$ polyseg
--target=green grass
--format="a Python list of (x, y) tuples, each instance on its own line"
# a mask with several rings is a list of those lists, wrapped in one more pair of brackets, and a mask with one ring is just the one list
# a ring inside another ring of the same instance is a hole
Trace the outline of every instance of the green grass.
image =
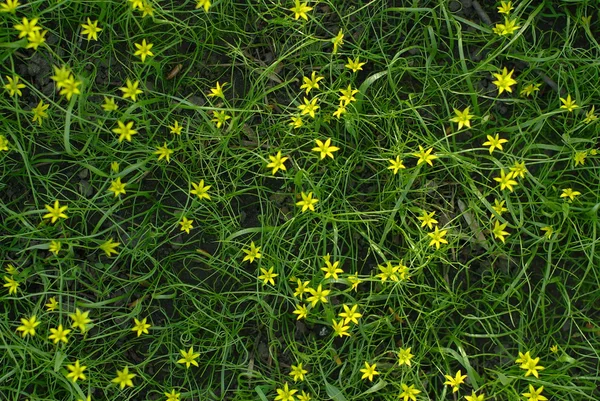
[[(524, 400), (531, 384), (550, 400), (598, 400), (600, 333), (600, 254), (596, 248), (599, 226), (598, 120), (585, 121), (600, 100), (597, 35), (600, 17), (592, 1), (515, 1), (511, 15), (520, 26), (512, 35), (498, 36), (492, 29), (504, 20), (493, 2), (480, 2), (492, 25), (458, 2), (330, 1), (309, 4), (308, 21), (293, 19), (293, 1), (215, 1), (207, 13), (192, 1), (150, 2), (155, 14), (145, 17), (127, 1), (31, 2), (19, 6), (15, 13), (0, 13), (0, 82), (19, 75), (23, 96), (0, 95), (0, 134), (8, 141), (7, 150), (0, 150), (0, 264), (17, 268), (1, 276), (19, 282), (16, 294), (0, 287), (0, 399), (12, 400), (164, 400), (173, 389), (184, 400), (274, 400), (285, 383), (315, 400), (397, 400), (404, 384), (416, 386), (418, 400), (464, 399), (474, 391), (489, 400)], [(300, 301), (294, 295), (298, 280), (332, 291), (300, 321), (293, 312)], [(13, 25), (37, 16), (48, 40), (36, 50), (28, 49)], [(52, 81), (53, 67), (65, 65), (81, 83), (81, 93), (67, 100)], [(74, 328), (66, 344), (49, 341), (50, 328), (70, 328), (76, 307), (93, 319), (85, 334)], [(350, 336), (336, 337), (331, 325), (345, 306), (358, 305), (359, 324), (350, 324)], [(448, 243), (436, 250), (417, 217), (432, 211)], [(527, 171), (512, 191), (502, 190), (494, 178), (523, 161)], [(304, 99), (318, 97), (320, 109), (298, 129), (289, 124)], [(540, 359), (540, 377), (527, 376), (514, 360), (527, 351)], [(340, 119), (333, 117), (340, 92), (350, 85), (360, 91)], [(379, 267), (406, 264), (410, 279), (381, 282)], [(512, 92), (499, 95), (492, 74), (514, 69)], [(118, 122), (133, 121), (137, 134), (121, 143), (113, 131)], [(99, 41), (88, 41), (80, 30), (87, 17), (99, 21)], [(311, 149), (329, 137), (340, 150), (323, 160)], [(142, 92), (135, 101), (121, 98), (126, 79), (139, 80)], [(122, 389), (112, 381), (125, 366), (134, 374), (133, 387)], [(57, 199), (69, 217), (53, 223), (43, 217)], [(325, 78), (307, 96), (299, 86), (314, 70)], [(144, 38), (155, 46), (144, 64), (132, 54)], [(474, 116), (469, 129), (449, 121), (466, 106)], [(326, 254), (343, 269), (338, 278), (323, 278)], [(300, 212), (301, 193), (313, 192), (318, 201), (314, 211)], [(444, 381), (459, 370), (468, 377), (456, 394)], [(87, 379), (70, 381), (67, 366), (79, 359)], [(275, 176), (266, 165), (278, 151), (289, 158)], [(31, 337), (16, 329), (31, 315), (41, 322)], [(482, 143), (495, 134), (509, 141), (491, 154)], [(418, 147), (431, 148), (438, 159), (417, 166)], [(209, 186), (210, 201), (189, 193), (201, 179)], [(39, 100), (50, 106), (41, 125), (31, 119)], [(200, 355), (189, 369), (177, 362), (190, 347)], [(300, 362), (308, 372), (303, 381), (294, 382), (289, 370)], [(365, 362), (378, 364), (373, 382), (361, 379)], [(260, 267), (276, 272), (275, 286), (259, 281)], [(253, 240), (263, 256), (252, 263), (243, 260)], [(151, 323), (148, 335), (133, 333), (134, 318)], [(398, 364), (398, 350), (411, 347), (411, 366)], [(216, 110), (232, 116), (220, 129), (211, 121)], [(360, 72), (345, 68), (348, 56), (367, 63)], [(127, 192), (117, 197), (108, 189), (119, 176)], [(173, 152), (168, 163), (153, 153), (165, 143)], [(110, 239), (120, 244), (110, 257), (98, 247)], [(207, 96), (217, 82), (224, 83), (225, 99)], [(569, 93), (579, 107), (571, 112), (559, 106)], [(399, 155), (406, 167), (395, 174), (387, 167)], [(493, 235), (494, 223), (505, 224), (505, 243)], [(115, 98), (117, 111), (102, 110), (103, 97)], [(331, 40), (341, 29), (345, 37), (336, 55)], [(179, 229), (182, 217), (195, 221), (189, 235)], [(582, 193), (572, 201), (560, 196), (567, 187)], [(529, 84), (541, 84), (531, 97), (520, 93)], [(500, 217), (494, 210), (495, 199), (508, 209)], [(180, 136), (169, 132), (176, 120), (183, 126)], [(45, 305), (54, 296), (59, 308), (49, 312)], [(51, 240), (62, 244), (56, 255), (49, 250)], [(575, 163), (577, 152), (586, 152), (583, 166)], [(353, 274), (362, 281), (355, 290), (350, 287)]]

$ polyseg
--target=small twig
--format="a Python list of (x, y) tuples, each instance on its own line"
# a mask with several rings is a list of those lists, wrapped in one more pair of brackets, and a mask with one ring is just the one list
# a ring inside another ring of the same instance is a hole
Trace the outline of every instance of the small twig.
[(562, 95), (557, 83), (544, 73), (543, 72), (539, 72), (540, 76), (544, 82), (560, 95)]
[(475, 10), (483, 22), (487, 24), (487, 25), (491, 25), (492, 23), (491, 19), (490, 18), (487, 13), (483, 10), (481, 6), (478, 2), (477, 0), (472, 0), (472, 5)]

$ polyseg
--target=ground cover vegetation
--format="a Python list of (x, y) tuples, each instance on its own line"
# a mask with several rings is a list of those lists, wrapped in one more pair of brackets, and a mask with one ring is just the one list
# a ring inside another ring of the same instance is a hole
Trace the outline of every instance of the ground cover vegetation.
[(411, 1), (187, 0), (31, 1), (7, 0), (0, 4), (0, 257), (3, 285), (0, 289), (0, 392), (2, 400), (260, 400), (264, 401), (353, 400), (598, 400), (600, 290), (598, 130), (600, 25), (597, 1)]

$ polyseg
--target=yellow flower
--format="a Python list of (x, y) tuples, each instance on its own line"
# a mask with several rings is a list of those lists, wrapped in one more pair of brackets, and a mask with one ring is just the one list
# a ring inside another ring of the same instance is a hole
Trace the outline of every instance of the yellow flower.
[(333, 116), (337, 118), (339, 120), (342, 114), (343, 114), (347, 112), (346, 107), (341, 104), (340, 104), (336, 110), (337, 111), (333, 112)]
[(504, 244), (505, 242), (505, 236), (509, 236), (509, 232), (503, 230), (506, 228), (507, 224), (508, 223), (500, 224), (499, 221), (495, 221), (495, 224), (493, 229), (492, 230), (493, 235), (494, 234), (495, 238), (500, 239)]
[(526, 363), (530, 358), (531, 360), (530, 352), (528, 351), (524, 354), (521, 352), (518, 353), (518, 357), (515, 361), (515, 363), (520, 364)]
[(141, 9), (143, 18), (147, 16), (153, 16), (154, 14), (154, 10), (150, 3), (144, 0)]
[(505, 201), (505, 200), (500, 201), (497, 199), (494, 200), (494, 206), (493, 204), (492, 209), (500, 216), (503, 214), (501, 213), (508, 211), (508, 209), (504, 207)]
[(45, 219), (51, 219), (51, 223), (55, 223), (59, 218), (63, 218), (66, 219), (69, 217), (63, 212), (66, 211), (68, 207), (66, 206), (60, 206), (59, 201), (55, 199), (54, 206), (45, 205), (45, 208), (50, 212), (46, 214), (42, 217)]
[(48, 302), (49, 303), (45, 304), (47, 311), (55, 311), (58, 307), (58, 303), (55, 297), (52, 297), (48, 299)]
[(339, 315), (340, 317), (344, 318), (344, 324), (348, 324), (351, 322), (355, 323), (353, 324), (358, 324), (358, 319), (362, 317), (362, 314), (358, 313), (357, 311), (358, 305), (353, 305), (351, 309), (347, 305), (343, 304), (343, 306), (344, 312), (340, 312)]
[(117, 370), (117, 377), (110, 381), (119, 385), (121, 390), (125, 388), (125, 386), (133, 387), (134, 385), (132, 381), (132, 379), (137, 375), (130, 373), (129, 374), (129, 370), (127, 366), (121, 371)]
[(502, 14), (509, 15), (511, 10), (515, 9), (514, 8), (511, 1), (505, 2), (507, 1), (501, 1), (501, 6), (497, 7), (499, 13)]
[(116, 175), (119, 171), (119, 163), (115, 161), (111, 162), (111, 171), (115, 173)]
[(310, 209), (311, 211), (315, 211), (315, 207), (314, 206), (318, 201), (318, 199), (314, 198), (313, 197), (313, 192), (309, 192), (308, 194), (301, 192), (302, 201), (297, 202), (296, 205), (298, 206), (302, 206), (302, 210), (303, 214), (306, 210)]
[(501, 170), (501, 176), (499, 177), (494, 177), (494, 180), (498, 182), (499, 183), (501, 188), (499, 189), (504, 190), (506, 187), (511, 193), (513, 190), (513, 186), (514, 186), (518, 185), (517, 181), (513, 179), (515, 173), (511, 172), (510, 171), (507, 175), (504, 170)]
[(539, 91), (539, 89), (541, 85), (540, 83), (535, 83), (537, 84), (530, 83), (521, 90), (520, 94), (523, 96), (530, 96), (537, 91)]
[(316, 71), (312, 71), (311, 76), (310, 78), (305, 76), (303, 78), (303, 83), (300, 87), (301, 90), (305, 88), (307, 96), (309, 94), (310, 90), (315, 89), (319, 89), (320, 87), (318, 83), (319, 81), (324, 79), (324, 77), (322, 76), (318, 76)]
[(217, 128), (221, 128), (225, 123), (227, 120), (231, 119), (231, 116), (227, 115), (225, 111), (218, 111), (214, 110), (213, 113), (213, 119), (211, 119), (211, 121), (216, 123)]
[(280, 169), (285, 172), (286, 168), (287, 167), (283, 164), (288, 160), (288, 157), (282, 157), (282, 154), (280, 150), (275, 156), (268, 156), (271, 161), (271, 162), (267, 164), (266, 168), (273, 168), (272, 173), (274, 176), (279, 169)]
[(575, 191), (571, 188), (566, 188), (562, 190), (562, 195), (561, 193), (560, 198), (563, 198), (568, 197), (572, 201), (574, 200), (576, 196), (581, 195), (581, 192), (577, 191)]
[(414, 388), (414, 384), (409, 386), (403, 383), (401, 383), (401, 387), (403, 391), (400, 393), (399, 397), (404, 399), (402, 400), (405, 401), (409, 401), (407, 400), (415, 401), (417, 400), (416, 395), (418, 395), (421, 391)]
[(20, 320), (22, 324), (21, 326), (17, 327), (17, 331), (21, 331), (22, 333), (22, 337), (26, 337), (24, 336), (29, 335), (32, 337), (35, 336), (35, 329), (41, 322), (37, 320), (36, 316), (34, 315), (29, 318), (30, 319), (22, 318)]
[(348, 58), (348, 63), (344, 66), (349, 69), (350, 69), (354, 72), (356, 72), (362, 70), (362, 66), (366, 64), (366, 62), (360, 62), (360, 58), (358, 57), (355, 59)]
[(298, 401), (310, 401), (311, 399), (311, 397), (309, 393), (306, 393), (303, 389), (301, 395), (297, 395)]
[(117, 179), (111, 182), (111, 184), (109, 190), (113, 192), (115, 197), (119, 196), (120, 194), (124, 194), (126, 193), (125, 189), (126, 183), (122, 183), (120, 177), (117, 177)]
[(148, 329), (152, 326), (151, 325), (147, 323), (147, 318), (143, 318), (141, 321), (136, 318), (134, 318), (134, 326), (131, 330), (135, 332), (137, 332), (137, 337), (139, 337), (142, 333), (146, 334), (150, 334)]
[(489, 152), (491, 155), (495, 148), (497, 148), (501, 150), (503, 150), (502, 144), (508, 142), (508, 140), (499, 138), (499, 134), (495, 134), (495, 136), (487, 135), (487, 137), (488, 141), (484, 142), (482, 146), (489, 146)]
[(58, 94), (63, 95), (69, 100), (75, 95), (80, 94), (81, 90), (77, 87), (83, 83), (81, 81), (77, 81), (74, 77), (70, 76), (69, 78), (65, 79), (62, 83), (62, 88)]
[(4, 12), (15, 13), (15, 12), (17, 8), (20, 4), (18, 0), (6, 0), (6, 2), (1, 4), (0, 5), (0, 12)]
[(294, 366), (295, 365), (291, 365), (291, 369), (290, 376), (292, 376), (295, 382), (299, 380), (302, 381), (304, 380), (304, 375), (309, 372), (303, 368), (303, 364), (302, 363), (298, 363), (298, 365)]
[(470, 114), (469, 113), (469, 107), (466, 107), (463, 111), (457, 110), (459, 109), (454, 109), (454, 111), (456, 115), (456, 117), (450, 119), (451, 122), (455, 122), (458, 123), (458, 128), (459, 130), (464, 126), (471, 128), (471, 125), (470, 120), (475, 116)]
[(352, 89), (351, 85), (349, 84), (347, 88), (348, 89), (342, 89), (338, 90), (343, 94), (339, 98), (340, 105), (346, 106), (352, 102), (353, 101), (357, 101), (353, 94), (356, 94), (360, 91), (357, 89)]
[(514, 165), (510, 169), (510, 170), (513, 174), (513, 178), (515, 178), (519, 177), (524, 178), (527, 171), (526, 167), (525, 166), (525, 162), (517, 162), (515, 161)]
[(557, 344), (555, 344), (550, 347), (550, 351), (553, 353), (557, 353), (559, 350), (559, 348)]
[(6, 272), (11, 275), (13, 275), (17, 274), (17, 268), (13, 265), (9, 263), (5, 268)]
[(99, 249), (103, 250), (106, 254), (107, 257), (111, 257), (111, 253), (118, 254), (118, 251), (115, 249), (122, 244), (117, 242), (113, 242), (112, 238), (111, 238), (99, 246)]
[(335, 335), (337, 335), (340, 337), (346, 336), (350, 336), (350, 333), (348, 333), (350, 326), (344, 324), (344, 319), (340, 319), (339, 322), (336, 322), (335, 319), (332, 319), (332, 328), (334, 331)]
[(42, 29), (40, 26), (37, 26), (38, 18), (33, 18), (30, 22), (26, 17), (22, 17), (22, 24), (14, 25), (14, 29), (19, 31), (18, 37), (21, 38), (25, 37), (33, 33)]
[(381, 272), (375, 276), (380, 278), (381, 282), (385, 282), (389, 279), (392, 281), (398, 281), (399, 279), (396, 274), (397, 270), (398, 272), (399, 266), (393, 266), (391, 262), (387, 261), (385, 265), (378, 265), (378, 267)]
[(126, 123), (120, 122), (122, 121), (117, 121), (119, 127), (112, 129), (112, 133), (113, 132), (120, 135), (118, 140), (120, 144), (124, 139), (131, 142), (133, 135), (137, 134), (137, 130), (133, 129), (134, 122), (132, 121)]
[(467, 377), (467, 375), (461, 375), (461, 369), (460, 371), (459, 369), (454, 378), (450, 375), (445, 375), (446, 380), (445, 385), (450, 385), (453, 389), (453, 393), (458, 391), (459, 389), (459, 385), (462, 384)]
[(9, 143), (7, 139), (4, 135), (0, 135), (0, 151), (8, 151), (9, 149), (8, 147)]
[(421, 221), (421, 228), (425, 227), (426, 225), (429, 229), (433, 229), (433, 224), (437, 224), (438, 222), (433, 216), (435, 215), (435, 211), (430, 213), (428, 213), (424, 210), (421, 211), (421, 216), (416, 218)]
[(82, 30), (82, 35), (87, 35), (87, 39), (88, 41), (93, 39), (93, 40), (97, 41), (98, 39), (98, 33), (103, 30), (97, 26), (98, 22), (98, 20), (92, 22), (90, 18), (88, 16), (87, 20), (87, 24), (81, 24)]
[(547, 239), (551, 239), (552, 236), (554, 231), (552, 227), (553, 226), (544, 226), (546, 227), (542, 227), (541, 230), (544, 231), (544, 235)]
[(48, 31), (46, 30), (42, 30), (44, 31), (35, 31), (27, 35), (28, 43), (25, 48), (33, 48), (35, 51), (42, 44), (46, 41), (45, 36), (46, 35)]
[(413, 156), (418, 158), (417, 165), (419, 165), (423, 163), (426, 163), (433, 167), (433, 162), (431, 162), (439, 157), (432, 154), (433, 148), (429, 148), (426, 152), (423, 147), (419, 145), (419, 151), (418, 153), (414, 153)]
[(136, 8), (142, 10), (143, 8), (143, 0), (127, 0), (131, 3), (132, 9), (134, 9), (135, 11)]
[(308, 21), (308, 17), (306, 13), (312, 10), (313, 8), (309, 6), (308, 6), (306, 2), (302, 3), (301, 4), (299, 0), (295, 0), (295, 6), (289, 10), (294, 13), (294, 19), (297, 20), (300, 18), (302, 18)]
[(393, 170), (393, 174), (397, 174), (400, 169), (403, 169), (407, 168), (403, 165), (402, 159), (401, 161), (400, 156), (396, 156), (396, 159), (389, 159), (390, 164), (392, 164), (387, 168)]
[(55, 81), (57, 87), (60, 88), (64, 87), (64, 83), (70, 78), (71, 78), (71, 72), (69, 71), (67, 66), (66, 65), (62, 67), (53, 66), (54, 71), (55, 75), (51, 76), (51, 80)]
[(520, 367), (521, 369), (526, 370), (525, 377), (532, 375), (537, 378), (539, 378), (539, 373), (538, 371), (546, 369), (542, 366), (538, 365), (540, 358), (534, 358), (529, 356), (529, 358), (528, 358), (521, 363)]
[(293, 314), (297, 314), (298, 315), (297, 320), (299, 320), (307, 317), (308, 311), (306, 306), (301, 304), (298, 304), (293, 312)]
[(61, 341), (65, 343), (65, 344), (68, 343), (67, 335), (73, 330), (69, 329), (63, 329), (63, 327), (61, 323), (56, 329), (54, 328), (50, 328), (50, 332), (53, 333), (48, 337), (51, 341), (52, 339), (55, 345), (56, 344)]
[(408, 365), (406, 366), (411, 366), (411, 360), (414, 356), (415, 355), (411, 354), (411, 347), (407, 347), (409, 348), (401, 348), (398, 352), (398, 357), (399, 365), (401, 366), (404, 364)]
[(164, 391), (164, 395), (167, 397), (166, 401), (179, 401), (181, 393), (176, 393), (174, 389), (172, 389), (171, 393), (165, 392)]
[(25, 88), (25, 85), (19, 82), (20, 77), (15, 75), (14, 77), (5, 76), (8, 82), (8, 83), (4, 85), (4, 88), (8, 91), (10, 96), (14, 96), (15, 94), (18, 96), (22, 96), (22, 91), (19, 89)]
[(541, 386), (536, 390), (533, 385), (529, 384), (529, 392), (522, 393), (523, 396), (527, 398), (527, 401), (546, 401), (548, 398), (542, 395), (541, 394), (545, 386)]
[(305, 96), (304, 100), (304, 104), (299, 105), (298, 108), (301, 112), (301, 116), (302, 115), (308, 114), (310, 117), (315, 118), (315, 113), (319, 108), (320, 107), (317, 103), (318, 99), (314, 98), (309, 101)]
[(341, 262), (337, 261), (332, 264), (329, 260), (329, 253), (325, 258), (326, 267), (321, 268), (321, 270), (325, 272), (325, 280), (332, 276), (336, 281), (338, 278), (338, 273), (343, 273), (342, 269), (338, 267), (340, 263)]
[(60, 241), (52, 240), (49, 245), (49, 251), (53, 253), (54, 253), (55, 256), (57, 256), (62, 246), (62, 244)]
[(342, 31), (342, 29), (340, 29), (340, 30), (336, 36), (331, 40), (333, 44), (333, 54), (336, 54), (338, 50), (339, 47), (344, 43), (343, 40), (344, 35)]
[(195, 360), (201, 355), (198, 353), (194, 353), (193, 351), (193, 347), (189, 347), (189, 351), (186, 352), (185, 350), (180, 350), (180, 352), (183, 357), (183, 358), (178, 360), (177, 363), (184, 364), (185, 364), (187, 369), (189, 369), (190, 365), (195, 365), (193, 366), (199, 367), (199, 363)]
[(196, 9), (203, 8), (205, 12), (208, 12), (209, 8), (210, 8), (211, 4), (210, 0), (197, 0), (197, 3), (195, 7)]
[(126, 86), (124, 87), (120, 87), (119, 90), (121, 90), (123, 94), (122, 95), (123, 99), (131, 98), (133, 102), (137, 100), (137, 95), (143, 93), (138, 87), (139, 85), (139, 81), (135, 80), (137, 81), (132, 82), (130, 79), (126, 79)]
[(518, 82), (512, 78), (512, 74), (514, 73), (514, 69), (508, 72), (506, 67), (504, 67), (501, 75), (495, 73), (491, 74), (497, 79), (491, 83), (497, 86), (500, 95), (503, 91), (512, 92), (511, 86)]
[(287, 381), (282, 389), (280, 388), (276, 389), (276, 390), (278, 394), (275, 398), (274, 400), (277, 401), (294, 401), (294, 397), (293, 396), (298, 390), (293, 389), (289, 389)]
[(83, 372), (87, 369), (87, 367), (80, 364), (79, 360), (76, 360), (74, 364), (70, 364), (66, 366), (69, 371), (69, 373), (65, 376), (70, 379), (75, 383), (78, 380), (83, 380), (87, 379)]
[(167, 163), (171, 162), (170, 161), (170, 156), (174, 151), (171, 149), (169, 149), (166, 142), (164, 142), (164, 146), (155, 148), (158, 149), (152, 154), (158, 155), (158, 160), (166, 159)]
[(575, 152), (574, 157), (573, 155), (573, 160), (575, 164), (575, 166), (580, 165), (578, 164), (584, 165), (586, 157), (587, 157), (587, 153), (586, 151), (583, 151), (579, 152)]
[(4, 276), (4, 280), (7, 282), (2, 286), (9, 289), (8, 290), (9, 295), (17, 294), (17, 291), (19, 286), (19, 282), (9, 276)]
[(560, 107), (561, 109), (565, 109), (570, 112), (579, 107), (576, 103), (575, 100), (572, 99), (570, 94), (569, 93), (566, 99), (560, 97), (560, 101), (563, 103)]
[(180, 231), (185, 231), (188, 235), (193, 227), (192, 224), (194, 220), (190, 220), (185, 217), (183, 217), (181, 221), (178, 223), (182, 226), (181, 227)]
[(360, 372), (364, 375), (360, 378), (363, 379), (367, 379), (368, 377), (369, 381), (373, 381), (373, 376), (377, 375), (381, 374), (380, 373), (376, 371), (376, 363), (369, 365), (369, 363), (365, 361), (365, 368), (361, 369)]
[(209, 96), (207, 97), (219, 97), (223, 99), (225, 99), (223, 91), (223, 87), (228, 83), (226, 82), (222, 84), (224, 85), (222, 85), (218, 82), (216, 82), (216, 87), (210, 89), (211, 93), (207, 95)]
[(435, 246), (437, 250), (438, 249), (439, 249), (441, 244), (448, 244), (448, 241), (443, 237), (447, 234), (447, 230), (439, 230), (438, 226), (436, 226), (434, 232), (432, 233), (428, 233), (428, 235), (431, 239), (429, 246)]
[(312, 305), (312, 307), (315, 307), (318, 302), (327, 303), (328, 301), (326, 297), (328, 296), (331, 291), (332, 290), (323, 290), (321, 285), (320, 283), (316, 290), (311, 288), (307, 289), (311, 294), (311, 296), (307, 298), (307, 302), (310, 302)]
[(482, 393), (478, 395), (476, 395), (475, 391), (472, 391), (472, 393), (469, 397), (469, 395), (465, 396), (465, 400), (468, 401), (484, 401), (485, 399), (484, 393)]
[(47, 118), (48, 116), (47, 112), (45, 111), (49, 108), (49, 104), (44, 104), (42, 100), (40, 100), (37, 106), (31, 110), (33, 114), (32, 122), (33, 121), (34, 122), (38, 121), (38, 123), (41, 127), (43, 118)]
[(517, 21), (517, 19), (509, 20), (506, 16), (504, 19), (504, 24), (496, 24), (494, 31), (497, 34), (501, 36), (505, 36), (512, 35), (520, 26), (516, 25)]
[(134, 56), (138, 56), (142, 59), (141, 60), (144, 64), (146, 57), (150, 57), (154, 56), (154, 53), (150, 50), (153, 46), (153, 44), (151, 43), (147, 43), (146, 39), (143, 39), (141, 44), (136, 43), (134, 44), (137, 49), (134, 53)]
[(598, 118), (595, 114), (595, 106), (591, 106), (593, 107), (587, 112), (586, 113), (586, 118), (582, 121), (586, 124), (588, 124), (594, 121)]
[(270, 267), (269, 270), (263, 269), (265, 268), (260, 268), (262, 275), (258, 275), (258, 279), (263, 281), (263, 285), (268, 283), (270, 282), (274, 287), (275, 283), (274, 278), (278, 276), (278, 274), (273, 273), (274, 267)]
[(116, 111), (118, 108), (117, 104), (115, 102), (114, 98), (111, 98), (104, 96), (104, 103), (102, 104), (102, 108), (107, 112)]
[(252, 263), (253, 263), (255, 259), (259, 259), (263, 256), (260, 252), (260, 247), (256, 247), (256, 246), (253, 241), (251, 241), (250, 248), (251, 249), (245, 249), (241, 250), (247, 255), (243, 258), (243, 262), (249, 260), (251, 264)]
[(299, 128), (303, 126), (303, 122), (301, 117), (299, 116), (292, 116), (291, 118), (290, 116), (291, 121), (288, 125), (292, 126), (294, 128)]
[(333, 159), (334, 157), (333, 152), (339, 151), (341, 149), (339, 148), (331, 145), (331, 138), (328, 138), (324, 143), (320, 140), (317, 139), (315, 142), (317, 146), (311, 149), (315, 152), (320, 152), (320, 159), (322, 160), (327, 156), (328, 156)]
[(357, 276), (359, 275), (355, 274), (350, 276), (346, 279), (349, 281), (350, 285), (350, 289), (357, 291), (358, 285), (363, 281)]
[(176, 122), (172, 125), (174, 126), (169, 126), (170, 130), (170, 134), (171, 133), (175, 135), (181, 135), (181, 132), (183, 127), (181, 125), (180, 126), (178, 121), (174, 121)]
[(198, 184), (196, 184), (192, 182), (191, 185), (195, 188), (189, 192), (192, 193), (190, 194), (197, 195), (200, 200), (205, 199), (209, 200), (211, 199), (210, 195), (208, 195), (207, 191), (211, 188), (210, 184), (205, 186), (204, 182), (203, 178)]
[(302, 299), (304, 293), (308, 292), (308, 290), (310, 283), (309, 281), (303, 282), (299, 279), (297, 279), (297, 287), (293, 295), (298, 298)]
[(76, 310), (74, 314), (69, 314), (69, 317), (73, 320), (72, 325), (73, 328), (79, 328), (82, 334), (83, 333), (87, 330), (87, 324), (91, 323), (93, 321), (88, 317), (89, 315), (89, 311), (83, 312), (78, 308), (76, 308)]

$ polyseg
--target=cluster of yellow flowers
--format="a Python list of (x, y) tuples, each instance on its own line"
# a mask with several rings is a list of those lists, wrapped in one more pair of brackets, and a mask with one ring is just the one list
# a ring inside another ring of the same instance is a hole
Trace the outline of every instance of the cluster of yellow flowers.
[[(89, 318), (89, 311), (83, 312), (77, 307), (75, 312), (68, 315), (72, 322), (71, 328), (75, 329), (79, 329), (81, 334), (86, 334), (91, 327), (92, 319)], [(36, 334), (36, 329), (42, 322), (38, 320), (36, 315), (20, 318), (21, 325), (17, 327), (17, 331), (21, 332), (22, 338), (27, 336), (34, 337)], [(66, 377), (75, 383), (79, 380), (86, 380), (86, 375), (83, 371), (87, 370), (87, 366), (81, 364), (81, 362), (78, 358), (73, 364), (67, 363), (66, 366), (67, 371)], [(74, 330), (64, 328), (61, 323), (55, 328), (49, 328), (51, 334), (47, 337), (55, 344), (61, 343), (66, 344), (70, 341), (68, 337)], [(111, 381), (123, 389), (127, 386), (134, 387), (133, 379), (137, 375), (129, 372), (129, 367), (125, 366), (122, 370), (117, 370), (116, 377)], [(199, 357), (199, 353), (194, 353), (192, 346), (188, 351), (180, 350), (183, 358), (176, 361), (181, 364), (185, 364), (188, 369), (191, 364), (198, 366), (196, 359)], [(135, 332), (138, 337), (143, 334), (149, 334), (149, 330), (152, 326), (147, 322), (147, 317), (140, 320), (134, 317), (134, 323), (131, 331)], [(45, 305), (48, 312), (55, 311), (60, 307), (55, 297), (51, 297)], [(173, 390), (164, 393), (168, 401), (178, 401), (180, 394)], [(14, 270), (14, 266), (10, 265), (6, 269)]]
[(498, 7), (498, 12), (504, 15), (504, 24), (497, 23), (492, 30), (495, 33), (500, 36), (508, 36), (513, 34), (520, 27), (517, 23), (517, 18), (510, 19), (510, 13), (514, 8), (511, 1), (501, 1), (501, 6)]

